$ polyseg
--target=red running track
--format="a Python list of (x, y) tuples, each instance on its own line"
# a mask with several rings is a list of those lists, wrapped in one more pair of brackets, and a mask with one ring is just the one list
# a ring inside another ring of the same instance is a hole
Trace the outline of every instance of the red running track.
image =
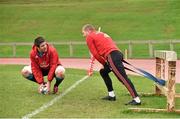
[[(155, 59), (128, 59), (127, 61), (134, 65), (135, 66), (139, 68), (141, 68), (145, 70), (154, 75), (155, 75)], [(69, 68), (82, 69), (88, 69), (89, 63), (89, 59), (79, 59), (76, 58), (72, 59), (60, 59), (61, 62), (65, 68)], [(27, 58), (0, 58), (0, 64), (7, 65), (7, 64), (24, 65), (28, 65), (30, 64), (30, 60)], [(177, 72), (180, 72), (180, 60), (178, 60), (176, 64), (176, 82), (179, 83), (180, 83), (180, 73)], [(102, 66), (96, 61), (95, 60), (94, 69), (94, 70), (98, 71)], [(128, 71), (126, 72), (129, 74), (135, 74)]]

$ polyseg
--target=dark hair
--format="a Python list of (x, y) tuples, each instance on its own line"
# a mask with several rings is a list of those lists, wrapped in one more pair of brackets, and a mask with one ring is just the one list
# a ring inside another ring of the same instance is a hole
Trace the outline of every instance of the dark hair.
[(41, 43), (45, 42), (45, 39), (42, 37), (37, 37), (34, 41), (34, 45), (38, 47), (39, 47)]

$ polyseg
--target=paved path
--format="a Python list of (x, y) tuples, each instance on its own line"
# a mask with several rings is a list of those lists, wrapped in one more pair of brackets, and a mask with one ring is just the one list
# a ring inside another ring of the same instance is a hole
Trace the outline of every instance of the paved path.
[[(147, 59), (149, 60), (145, 59), (146, 60), (142, 59), (128, 59), (130, 60), (126, 60), (129, 62), (135, 66), (136, 66), (145, 70), (154, 75), (155, 73), (155, 60), (153, 59)], [(89, 59), (78, 59), (74, 58), (76, 59), (60, 59), (60, 60), (65, 68), (70, 68), (83, 69), (87, 69), (89, 65)], [(0, 58), (0, 64), (6, 65), (7, 64), (25, 65), (29, 65), (30, 64), (30, 60), (27, 58)], [(180, 83), (180, 60), (178, 60), (176, 66), (176, 82)], [(94, 69), (97, 71), (101, 68), (101, 64), (100, 64), (96, 61), (94, 65)], [(128, 71), (126, 72), (129, 74), (134, 74)]]

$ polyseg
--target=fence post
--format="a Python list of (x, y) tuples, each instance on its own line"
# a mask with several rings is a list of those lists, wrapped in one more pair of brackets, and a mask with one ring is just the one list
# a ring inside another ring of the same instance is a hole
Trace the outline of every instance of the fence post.
[(124, 51), (124, 57), (127, 61), (128, 57), (128, 50), (126, 48)]
[(73, 46), (71, 45), (73, 45), (71, 41), (69, 44), (70, 53), (70, 57), (74, 56), (73, 55)]
[(12, 47), (13, 45), (13, 57), (16, 57), (16, 43), (13, 43)]
[(151, 59), (153, 56), (153, 46), (151, 41), (150, 40), (148, 44), (149, 48), (149, 53)]
[(173, 51), (174, 49), (174, 43), (173, 45), (172, 41), (170, 41), (170, 50)]
[(130, 59), (131, 57), (132, 59), (132, 43), (133, 42), (129, 41), (128, 47), (129, 55), (128, 53)]

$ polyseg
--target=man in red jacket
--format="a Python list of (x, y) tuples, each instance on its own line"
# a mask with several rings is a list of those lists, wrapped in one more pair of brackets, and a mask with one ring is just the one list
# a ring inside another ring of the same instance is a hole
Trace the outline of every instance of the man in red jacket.
[[(31, 65), (27, 66), (25, 66), (22, 70), (22, 75), (29, 80), (33, 81), (39, 84), (39, 86), (38, 90), (40, 94), (40, 88), (45, 85), (47, 86), (48, 92), (50, 92), (51, 81), (52, 81), (55, 76), (56, 81), (55, 85), (54, 83), (53, 93), (57, 93), (59, 84), (63, 81), (65, 72), (65, 70), (59, 60), (58, 54), (55, 48), (49, 45), (48, 44), (43, 37), (38, 37), (34, 40), (34, 44), (30, 53), (30, 55)], [(47, 77), (48, 80), (46, 84), (44, 81), (44, 76), (48, 76)]]
[(112, 101), (115, 101), (116, 99), (115, 94), (113, 90), (112, 82), (110, 76), (109, 78), (109, 73), (112, 71), (116, 76), (121, 83), (126, 87), (133, 99), (129, 102), (125, 104), (128, 105), (140, 105), (141, 103), (140, 99), (133, 84), (129, 78), (127, 76), (122, 62), (123, 58), (123, 55), (113, 41), (110, 36), (109, 37), (106, 33), (100, 32), (95, 30), (94, 26), (90, 24), (87, 24), (83, 26), (82, 31), (84, 37), (86, 37), (86, 39), (87, 45), (92, 55), (91, 57), (89, 73), (87, 74), (92, 75), (92, 68), (93, 60), (95, 59), (99, 61), (103, 66), (102, 70), (101, 68), (100, 70), (100, 74), (102, 77), (106, 85), (108, 92), (108, 96), (107, 96), (101, 99)]

